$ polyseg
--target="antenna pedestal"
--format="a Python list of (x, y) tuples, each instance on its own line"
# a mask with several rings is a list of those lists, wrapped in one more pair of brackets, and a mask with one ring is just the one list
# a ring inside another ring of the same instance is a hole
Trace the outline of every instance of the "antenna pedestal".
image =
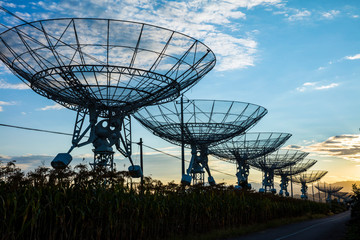
[(264, 170), (264, 178), (262, 184), (262, 188), (264, 190), (260, 192), (267, 192), (276, 193), (276, 189), (274, 187), (274, 170), (272, 169), (266, 169), (268, 170)]
[(289, 193), (287, 189), (289, 181), (289, 179), (286, 175), (282, 175), (281, 178), (281, 185), (280, 183), (281, 190), (279, 191), (279, 195), (283, 196), (285, 193), (285, 196), (289, 196)]
[(113, 169), (114, 151), (95, 151), (94, 149), (94, 162), (89, 164), (91, 165), (93, 169), (96, 169), (98, 167), (105, 168), (109, 168), (112, 172), (113, 170)]
[(301, 198), (304, 199), (308, 199), (307, 192), (308, 187), (306, 183), (307, 182), (302, 182), (301, 185), (301, 191), (302, 193)]
[[(190, 185), (192, 179), (193, 184), (204, 184), (205, 180), (204, 181), (205, 169), (208, 174), (208, 181), (211, 186), (215, 185), (216, 183), (214, 179), (211, 175), (211, 173), (208, 164), (208, 150), (207, 146), (201, 146), (199, 151), (196, 145), (191, 145), (192, 151), (191, 150), (192, 157), (189, 166), (187, 170), (187, 175), (183, 175), (182, 178), (181, 182), (186, 185)], [(197, 152), (200, 152), (199, 156)]]
[(238, 173), (237, 171), (236, 175), (238, 182), (238, 186), (244, 189), (251, 189), (251, 184), (248, 183), (249, 167), (245, 159), (237, 159), (237, 167)]

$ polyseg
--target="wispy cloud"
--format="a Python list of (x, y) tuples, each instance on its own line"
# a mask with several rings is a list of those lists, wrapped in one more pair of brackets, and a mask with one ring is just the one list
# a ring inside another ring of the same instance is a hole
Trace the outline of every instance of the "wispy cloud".
[(324, 18), (328, 19), (332, 19), (336, 17), (336, 16), (340, 14), (340, 11), (336, 10), (332, 10), (328, 12), (324, 12), (321, 14)]
[(290, 149), (299, 150), (303, 148), (302, 146), (294, 145), (289, 145), (282, 148), (285, 149)]
[(11, 159), (11, 157), (6, 155), (0, 155), (0, 161), (9, 160)]
[(43, 111), (52, 110), (60, 110), (65, 108), (61, 105), (57, 103), (53, 104), (55, 105), (46, 106), (42, 108), (38, 109), (39, 110)]
[(332, 83), (328, 85), (324, 85), (316, 87), (315, 86), (315, 90), (322, 90), (327, 89), (334, 88), (340, 85), (337, 83)]
[[(15, 161), (16, 166), (23, 170), (23, 171), (27, 172), (36, 168), (43, 165), (47, 167), (51, 168), (50, 164), (52, 160), (53, 160), (55, 156), (53, 156), (45, 154), (36, 154), (38, 155), (30, 154), (23, 154), (25, 155), (17, 156), (12, 156), (0, 155), (0, 163), (1, 161), (4, 165), (5, 164), (10, 161)], [(83, 159), (78, 156), (73, 156), (73, 160), (72, 161), (71, 166), (74, 166), (82, 162)], [(90, 162), (93, 157), (93, 155), (89, 155), (89, 159), (87, 159), (86, 163)]]
[(300, 87), (296, 88), (297, 91), (302, 92), (309, 91), (320, 90), (324, 90), (334, 88), (339, 86), (339, 83), (331, 83), (326, 85), (322, 85), (318, 82), (306, 82)]
[[(177, 158), (179, 157), (181, 152), (180, 153), (180, 148), (177, 146), (172, 146), (168, 147), (165, 147), (156, 149), (159, 151), (153, 150), (146, 149), (148, 150), (143, 152), (144, 155), (152, 155), (163, 154), (167, 154), (171, 155), (175, 158)], [(138, 155), (141, 153), (137, 152), (134, 152), (133, 155)]]
[(14, 105), (17, 103), (12, 101), (13, 102), (10, 102), (0, 101), (0, 112), (4, 111), (3, 110), (3, 107), (2, 106)]
[(316, 153), (321, 155), (325, 155), (337, 157), (356, 162), (360, 162), (360, 135), (350, 134), (345, 134), (343, 135), (333, 136), (329, 138), (323, 142), (313, 144), (308, 146), (302, 147), (302, 150), (313, 153)]
[(28, 155), (18, 156), (6, 156), (0, 155), (0, 161), (4, 163), (11, 161), (16, 161), (15, 165), (25, 171), (31, 170), (37, 167), (42, 165), (42, 163), (48, 163), (48, 165), (50, 165), (50, 161), (54, 158), (52, 156), (44, 155), (38, 155), (26, 154)]
[(3, 74), (11, 74), (11, 72), (7, 66), (6, 68), (6, 65), (2, 62), (0, 62), (0, 75)]
[(360, 59), (360, 54), (355, 54), (357, 55), (350, 56), (346, 56), (345, 59), (348, 60), (356, 60)]
[[(124, 1), (111, 0), (103, 1), (94, 0), (90, 1), (75, 1), (65, 0), (58, 3), (46, 4), (42, 1), (32, 3), (32, 7), (45, 9), (49, 14), (56, 15), (84, 17), (95, 17), (106, 18), (110, 16), (115, 19), (123, 19), (149, 23), (168, 28), (187, 34), (202, 41), (210, 47), (215, 53), (217, 57), (217, 63), (215, 70), (220, 71), (224, 71), (254, 66), (255, 64), (257, 49), (257, 43), (255, 39), (246, 32), (240, 33), (241, 26), (233, 23), (233, 19), (246, 20), (246, 15), (245, 10), (261, 6), (266, 7), (279, 5), (283, 0), (245, 0), (241, 1), (233, 0), (206, 0), (174, 1), (152, 1), (146, 0), (132, 1), (128, 0)], [(238, 34), (228, 34), (229, 31), (238, 31)], [(87, 11), (77, 11), (86, 7)]]
[(12, 84), (5, 81), (6, 80), (0, 79), (0, 89), (9, 89), (22, 90), (31, 89), (24, 83)]
[(311, 16), (311, 12), (307, 10), (292, 9), (296, 12), (294, 14), (290, 14), (288, 18), (289, 21), (295, 21), (302, 20), (310, 16)]
[(25, 5), (17, 5), (13, 3), (8, 2), (0, 1), (0, 6), (12, 8), (25, 8)]
[(0, 105), (15, 105), (16, 103), (17, 102), (12, 102), (14, 101), (10, 102), (0, 101)]
[(95, 156), (93, 154), (89, 153), (84, 153), (86, 154), (82, 154), (73, 156), (73, 158), (84, 159), (91, 159)]

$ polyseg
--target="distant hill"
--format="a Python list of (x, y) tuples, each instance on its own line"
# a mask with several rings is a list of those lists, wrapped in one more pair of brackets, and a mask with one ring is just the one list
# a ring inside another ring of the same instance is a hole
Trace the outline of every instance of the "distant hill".
[(342, 181), (340, 182), (336, 182), (331, 185), (342, 186), (343, 188), (343, 189), (339, 191), (344, 192), (352, 192), (352, 186), (353, 184), (357, 184), (357, 186), (360, 186), (360, 181)]

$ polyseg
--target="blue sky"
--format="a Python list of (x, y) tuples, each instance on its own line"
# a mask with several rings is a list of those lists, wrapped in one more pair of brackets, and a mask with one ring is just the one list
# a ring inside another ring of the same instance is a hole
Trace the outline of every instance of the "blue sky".
[[(92, 17), (131, 20), (153, 24), (182, 32), (202, 41), (214, 51), (217, 57), (217, 63), (214, 69), (185, 94), (189, 98), (245, 101), (263, 106), (270, 111), (251, 131), (265, 131), (286, 132), (294, 134), (286, 144), (290, 147), (310, 152), (309, 157), (319, 161), (312, 169), (326, 170), (330, 171), (323, 180), (329, 182), (349, 180), (360, 180), (360, 103), (359, 99), (360, 83), (360, 2), (356, 0), (337, 1), (333, 0), (304, 1), (298, 0), (219, 0), (160, 1), (140, 0), (136, 1), (98, 0), (70, 1), (0, 1), (1, 5), (28, 21), (52, 18), (73, 17)], [(0, 69), (0, 123), (72, 133), (76, 113), (60, 107), (53, 102), (38, 95), (27, 87), (1, 64)], [(0, 157), (4, 160), (15, 159), (25, 170), (41, 164), (49, 165), (52, 158), (59, 152), (65, 152), (70, 147), (71, 137), (0, 127)], [(144, 173), (162, 181), (180, 180), (180, 161), (145, 148), (147, 167)], [(133, 120), (133, 140), (137, 141), (141, 136), (145, 144), (179, 156), (180, 149), (154, 136)], [(231, 174), (235, 174), (235, 166), (212, 158), (209, 166)], [(91, 145), (72, 151), (75, 158), (91, 161)], [(0, 13), (0, 22), (8, 26), (14, 26), (20, 23), (4, 13)], [(237, 178), (214, 172), (215, 179), (219, 182), (224, 181), (233, 184)], [(116, 155), (117, 166), (121, 169), (129, 164), (120, 155)], [(260, 182), (261, 174), (253, 169), (250, 174), (250, 180)], [(138, 147), (134, 146), (134, 159), (138, 162)]]

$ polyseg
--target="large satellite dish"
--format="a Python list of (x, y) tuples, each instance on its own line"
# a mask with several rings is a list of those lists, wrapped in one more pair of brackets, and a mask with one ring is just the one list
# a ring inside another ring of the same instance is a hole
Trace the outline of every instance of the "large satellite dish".
[(222, 160), (233, 163), (237, 165), (237, 171), (236, 175), (238, 180), (237, 188), (251, 188), (251, 186), (248, 182), (249, 168), (248, 160), (251, 159), (257, 158), (275, 151), (283, 145), (292, 135), (288, 133), (266, 132), (253, 132), (239, 135), (229, 140), (213, 146), (209, 148), (210, 153)]
[[(92, 143), (94, 147), (94, 166), (104, 165), (112, 167), (113, 157), (113, 144), (125, 156), (130, 158), (132, 172), (140, 174), (138, 166), (134, 166), (130, 157), (131, 153), (130, 121), (129, 114), (144, 106), (172, 100), (195, 84), (214, 67), (216, 61), (214, 53), (204, 44), (193, 38), (175, 31), (143, 23), (105, 19), (91, 19), (68, 18), (60, 19), (42, 20), (24, 24), (11, 28), (0, 34), (0, 59), (23, 81), (39, 94), (53, 100), (62, 105), (78, 112), (73, 137), (72, 146), (68, 152), (60, 154), (53, 160), (52, 167), (61, 168), (67, 166), (72, 159), (70, 153), (73, 148)], [(90, 119), (89, 126), (83, 131), (84, 119), (88, 114)], [(80, 140), (90, 131), (90, 138), (81, 144)]]
[(307, 190), (308, 188), (307, 184), (310, 183), (314, 182), (319, 180), (329, 172), (327, 171), (317, 170), (313, 170), (311, 171), (307, 171), (294, 176), (292, 178), (293, 181), (301, 184), (301, 191), (302, 193), (301, 198), (304, 199), (308, 199)]
[(262, 187), (258, 192), (269, 192), (276, 193), (276, 189), (274, 187), (274, 170), (284, 168), (295, 164), (300, 161), (304, 159), (309, 153), (301, 151), (289, 149), (279, 149), (277, 151), (259, 158), (251, 159), (249, 161), (249, 165), (263, 172), (264, 174), (262, 183)]
[[(342, 186), (338, 186), (324, 183), (323, 185), (318, 184), (320, 185), (315, 186), (318, 190), (327, 194), (326, 202), (330, 203), (332, 199), (331, 198), (332, 195), (334, 195), (340, 191), (340, 190), (344, 188)], [(340, 193), (339, 197), (341, 195)]]
[(195, 183), (203, 183), (204, 168), (209, 176), (208, 180), (210, 184), (215, 184), (208, 165), (208, 147), (242, 133), (257, 122), (267, 113), (266, 109), (260, 106), (248, 103), (233, 101), (209, 100), (188, 100), (184, 103), (180, 102), (171, 102), (154, 106), (148, 106), (134, 113), (134, 117), (142, 124), (156, 135), (172, 143), (179, 145), (183, 143), (188, 147), (192, 149), (191, 153), (192, 157), (187, 172), (182, 178), (182, 183), (186, 184)]
[(339, 203), (341, 198), (345, 204), (346, 203), (349, 202), (351, 198), (351, 194), (347, 192), (336, 192), (333, 194), (338, 200)]
[(304, 159), (294, 164), (296, 165), (291, 165), (283, 168), (277, 169), (274, 170), (274, 174), (281, 177), (281, 183), (280, 185), (281, 189), (279, 193), (282, 197), (283, 193), (285, 196), (289, 196), (289, 193), (287, 189), (289, 181), (290, 180), (292, 179), (292, 176), (299, 174), (306, 171), (315, 164), (316, 164), (317, 160), (309, 159)]

